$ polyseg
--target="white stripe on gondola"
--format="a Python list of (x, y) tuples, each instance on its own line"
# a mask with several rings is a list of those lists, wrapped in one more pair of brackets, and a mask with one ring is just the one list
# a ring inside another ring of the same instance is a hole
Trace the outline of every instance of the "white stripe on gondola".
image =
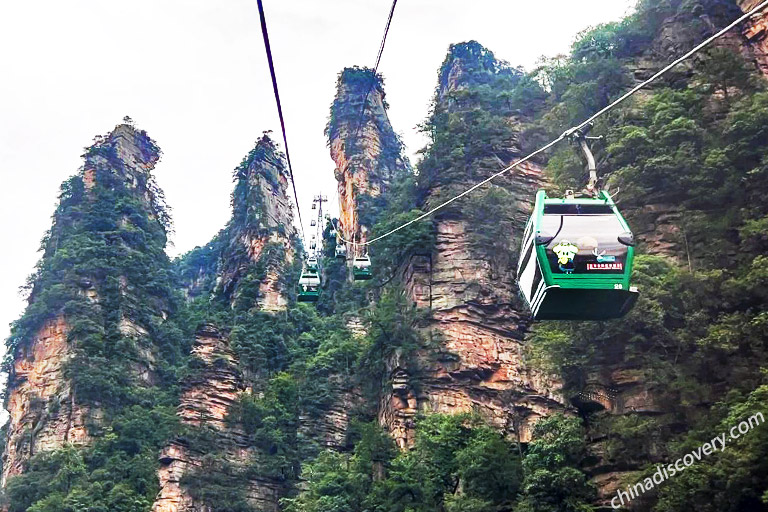
[(550, 287), (546, 286), (546, 284), (543, 279), (539, 285), (538, 289), (534, 295), (533, 300), (531, 304), (531, 309), (535, 317), (536, 316), (545, 296), (546, 296), (546, 292)]
[(518, 286), (526, 302), (531, 304), (533, 288), (535, 287), (537, 278), (536, 271), (538, 267), (536, 260), (533, 232), (532, 223), (529, 222), (526, 228), (527, 235), (524, 239), (521, 257), (518, 263), (518, 270), (517, 274), (518, 280)]
[(521, 253), (521, 257), (518, 263), (518, 275), (522, 274), (525, 270), (530, 264), (532, 259), (535, 259), (535, 254), (533, 254), (534, 249), (533, 246), (533, 239), (532, 239), (525, 244), (524, 243), (523, 250)]
[(534, 281), (535, 290), (531, 289), (531, 305), (536, 307), (536, 312), (537, 312), (549, 286), (543, 276), (543, 272), (537, 258), (536, 263), (536, 278)]
[(527, 257), (530, 244), (533, 240), (532, 233), (532, 224), (533, 223), (529, 222), (526, 227), (525, 234), (523, 238), (521, 257), (518, 262), (517, 267), (517, 274), (520, 275), (522, 270), (523, 264), (527, 261)]
[(543, 275), (542, 271), (541, 266), (538, 261), (538, 253), (537, 248), (534, 243), (532, 251), (533, 260), (532, 263), (534, 265), (535, 271), (534, 278), (530, 290), (530, 295), (533, 299), (536, 290), (543, 279)]
[(526, 301), (530, 304), (532, 301), (532, 289), (535, 278), (536, 271), (538, 266), (535, 255), (531, 253), (531, 249), (525, 253), (527, 257), (527, 263), (521, 274), (519, 276), (519, 280), (518, 284), (520, 289), (525, 297)]
[(548, 287), (545, 282), (542, 281), (533, 295), (532, 306), (538, 306), (542, 300), (546, 290)]

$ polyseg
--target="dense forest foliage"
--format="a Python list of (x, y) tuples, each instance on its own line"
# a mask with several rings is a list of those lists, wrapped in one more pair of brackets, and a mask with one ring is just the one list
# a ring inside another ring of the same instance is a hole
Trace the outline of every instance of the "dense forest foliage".
[[(529, 348), (533, 359), (560, 372), (574, 395), (596, 374), (619, 367), (637, 369), (653, 396), (655, 413), (618, 416), (600, 414), (586, 417), (594, 436), (607, 436), (610, 466), (638, 469), (676, 459), (728, 425), (766, 408), (764, 368), (768, 355), (763, 268), (767, 206), (766, 201), (766, 85), (763, 77), (735, 46), (726, 44), (706, 51), (691, 64), (596, 123), (594, 131), (605, 136), (597, 151), (601, 167), (608, 177), (606, 186), (617, 190), (630, 224), (644, 228), (654, 206), (671, 211), (678, 230), (671, 250), (655, 250), (651, 244), (642, 247), (633, 278), (643, 293), (637, 306), (624, 321), (601, 324), (542, 324)], [(695, 13), (706, 12), (717, 27), (738, 15), (739, 9), (727, 2), (696, 2), (698, 12), (687, 2), (641, 2), (637, 13), (622, 22), (603, 26), (579, 36), (570, 61), (556, 60), (538, 70), (553, 93), (536, 129), (552, 134), (605, 104), (625, 87), (630, 75), (626, 60), (642, 52), (653, 53), (654, 29), (671, 16), (686, 27), (685, 46), (690, 47), (708, 29)], [(725, 455), (677, 478), (641, 506), (650, 510), (765, 510), (768, 485), (763, 464), (767, 447), (764, 433), (755, 433), (750, 440), (732, 447)], [(568, 189), (583, 181), (583, 168), (571, 148), (561, 148), (548, 162), (556, 185)], [(663, 221), (655, 221), (654, 229), (664, 228)], [(590, 79), (573, 81), (580, 74)]]
[[(768, 269), (768, 87), (737, 37), (700, 55), (595, 124), (595, 149), (606, 188), (619, 191), (620, 206), (639, 235), (670, 226), (673, 240), (661, 247), (643, 235), (633, 279), (643, 293), (635, 309), (624, 320), (598, 323), (540, 323), (526, 343), (526, 364), (561, 377), (571, 412), (536, 422), (529, 444), (491, 428), (480, 413), (418, 415), (412, 449), (399, 451), (375, 417), (384, 388), (386, 362), (395, 354), (404, 359), (440, 340), (427, 331), (425, 317), (405, 296), (396, 274), (408, 256), (434, 251), (435, 235), (432, 221), (415, 224), (380, 242), (372, 256), (377, 275), (370, 283), (348, 285), (346, 264), (335, 258), (331, 223), (325, 229), (323, 293), (317, 305), (297, 304), (294, 287), (303, 255), (299, 242), (267, 244), (254, 262), (241, 243), (242, 237), (286, 235), (285, 227), (267, 227), (263, 215), (264, 198), (251, 179), (255, 168), (275, 188), (286, 171), (283, 157), (266, 133), (233, 173), (232, 219), (213, 240), (171, 263), (164, 253), (168, 215), (154, 183), (138, 184), (149, 193), (137, 194), (119, 176), (122, 164), (110, 144), (95, 144), (86, 157), (95, 164), (93, 186), (88, 191), (83, 173), (65, 182), (39, 267), (30, 280), (31, 305), (13, 327), (5, 370), (43, 324), (61, 314), (67, 318), (74, 353), (64, 369), (79, 403), (100, 410), (100, 419), (87, 426), (93, 443), (34, 454), (22, 475), (10, 479), (2, 497), (10, 512), (148, 512), (158, 491), (158, 454), (170, 439), (182, 439), (204, 456), (200, 467), (185, 474), (182, 485), (211, 512), (259, 512), (247, 499), (248, 482), (256, 476), (287, 489), (282, 505), (287, 512), (581, 512), (593, 510), (598, 493), (591, 477), (620, 471), (631, 485), (759, 410), (768, 413), (768, 315), (765, 311)], [(401, 160), (402, 143), (383, 119), (367, 120), (385, 129), (380, 165), (392, 169), (384, 196), (363, 196), (359, 206), (374, 237), (423, 212), (589, 116), (668, 61), (668, 51), (683, 52), (741, 13), (731, 0), (640, 0), (634, 13), (619, 22), (597, 26), (578, 35), (569, 54), (545, 60), (532, 72), (513, 68), (475, 41), (453, 45), (439, 71), (434, 101), (422, 128), (430, 139), (415, 172)], [(667, 511), (768, 511), (768, 429), (759, 429), (634, 503), (635, 510)], [(247, 388), (227, 416), (227, 424), (243, 432), (253, 455), (244, 465), (233, 463), (213, 428), (181, 424), (175, 412), (181, 388), (205, 363), (189, 354), (198, 325), (213, 324), (227, 336)], [(508, 234), (514, 230), (508, 189), (497, 184), (440, 212), (439, 218), (464, 216), (475, 227), (473, 242), (490, 254), (497, 271), (514, 266)], [(588, 384), (618, 369), (638, 375), (652, 398), (650, 408), (614, 415), (576, 400)], [(332, 139), (353, 131), (369, 86), (383, 93), (383, 81), (364, 68), (346, 68), (338, 78), (356, 100), (332, 105), (326, 134)], [(565, 143), (543, 159), (552, 191), (582, 188), (586, 175), (578, 153)], [(350, 395), (359, 398), (347, 413), (351, 425), (341, 445), (330, 449), (311, 434), (313, 427)], [(284, 311), (269, 313), (259, 310), (260, 286), (274, 270), (290, 303)], [(136, 379), (136, 365), (148, 350), (154, 358), (153, 381)], [(121, 326), (127, 318), (147, 332), (129, 336)], [(34, 413), (41, 419), (55, 413), (56, 404), (46, 404)], [(461, 87), (450, 87), (456, 61), (461, 64)], [(415, 363), (411, 380), (418, 387), (420, 375)], [(354, 156), (358, 137), (344, 149)], [(98, 302), (84, 291), (98, 289)], [(667, 45), (670, 26), (677, 36)]]

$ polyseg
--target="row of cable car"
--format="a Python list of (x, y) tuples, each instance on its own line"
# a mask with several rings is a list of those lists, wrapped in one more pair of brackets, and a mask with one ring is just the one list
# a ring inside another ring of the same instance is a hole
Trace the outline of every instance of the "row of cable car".
[[(321, 282), (319, 265), (316, 257), (310, 257), (306, 261), (303, 267), (299, 281), (298, 288), (298, 302), (314, 302), (319, 299)], [(353, 278), (355, 281), (368, 280), (372, 279), (373, 275), (371, 261), (368, 255), (355, 257), (352, 263), (352, 268)], [(338, 240), (335, 250), (335, 258), (346, 260), (347, 251), (345, 245)], [(310, 247), (314, 249), (311, 243)]]
[[(367, 280), (372, 279), (371, 261), (369, 255), (354, 257), (353, 264), (353, 276), (354, 280)], [(338, 239), (335, 248), (335, 257), (338, 259), (346, 260), (347, 256), (347, 248), (345, 244)], [(331, 233), (334, 234), (333, 230)]]
[[(372, 279), (372, 271), (370, 258), (367, 254), (365, 255), (355, 257), (352, 263), (353, 277), (354, 280), (368, 280)], [(336, 238), (335, 255), (336, 258), (346, 260), (347, 256), (347, 250), (346, 243), (343, 242), (335, 229), (331, 229), (330, 235)]]

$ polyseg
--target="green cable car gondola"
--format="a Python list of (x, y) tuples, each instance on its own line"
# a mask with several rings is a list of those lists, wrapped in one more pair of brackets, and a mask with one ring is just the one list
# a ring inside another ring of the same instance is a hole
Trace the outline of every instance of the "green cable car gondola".
[(313, 269), (308, 264), (302, 271), (299, 281), (298, 288), (298, 302), (316, 302), (319, 298), (320, 279), (316, 265)]
[(366, 255), (367, 256), (358, 257), (354, 258), (353, 265), (353, 274), (354, 280), (368, 280), (372, 279), (372, 271), (370, 258)]
[(533, 213), (525, 229), (517, 276), (520, 291), (536, 320), (603, 320), (622, 317), (631, 309), (638, 297), (637, 289), (629, 285), (634, 256), (634, 241), (632, 233), (607, 192), (599, 190), (595, 197), (576, 198), (571, 195), (565, 198), (548, 198), (544, 190), (540, 190), (537, 194)]

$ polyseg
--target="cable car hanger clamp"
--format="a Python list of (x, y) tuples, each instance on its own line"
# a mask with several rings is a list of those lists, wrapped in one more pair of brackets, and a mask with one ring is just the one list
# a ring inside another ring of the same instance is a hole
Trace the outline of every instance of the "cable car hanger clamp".
[(445, 201), (437, 206), (417, 217), (379, 236), (365, 242), (356, 242), (345, 239), (339, 235), (341, 240), (354, 246), (366, 246), (389, 236), (429, 216), (457, 200), (467, 195), (505, 173), (513, 169), (554, 146), (563, 140), (572, 137), (598, 118), (612, 110), (651, 83), (657, 80), (678, 65), (708, 46), (731, 30), (742, 22), (756, 14), (768, 6), (768, 0), (765, 0), (757, 6), (731, 23), (727, 26), (666, 66), (647, 80), (641, 83), (610, 104), (605, 107), (580, 124), (567, 130), (554, 140), (507, 167), (501, 170), (459, 194)]

